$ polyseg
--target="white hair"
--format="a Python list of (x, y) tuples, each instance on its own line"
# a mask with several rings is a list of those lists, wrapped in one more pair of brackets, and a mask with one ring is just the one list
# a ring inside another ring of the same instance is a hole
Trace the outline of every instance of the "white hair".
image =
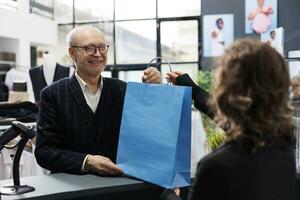
[(70, 48), (71, 47), (74, 45), (75, 45), (75, 41), (76, 35), (80, 32), (84, 30), (90, 29), (94, 30), (98, 32), (104, 37), (104, 33), (100, 30), (97, 28), (93, 26), (88, 26), (84, 25), (86, 26), (80, 26), (76, 27), (69, 32), (66, 37), (66, 42)]

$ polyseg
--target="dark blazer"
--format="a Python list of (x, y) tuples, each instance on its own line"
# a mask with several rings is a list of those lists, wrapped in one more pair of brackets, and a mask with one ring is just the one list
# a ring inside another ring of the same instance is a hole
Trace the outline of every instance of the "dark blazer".
[(126, 83), (117, 79), (103, 78), (103, 88), (97, 109), (94, 114), (86, 102), (81, 88), (74, 75), (69, 78), (65, 78), (59, 81), (54, 83), (42, 90), (41, 95), (39, 118), (37, 124), (37, 144), (35, 154), (37, 161), (39, 165), (53, 172), (82, 173), (82, 164), (87, 154), (97, 154), (105, 156), (115, 162), (118, 142), (123, 105), (126, 87)]
[[(269, 138), (266, 141), (266, 145), (253, 154), (250, 143), (247, 139), (239, 137), (238, 139), (225, 144), (203, 158), (199, 162), (195, 179), (189, 195), (189, 200), (198, 200), (202, 199), (207, 200), (277, 200), (289, 199), (293, 191), (296, 178), (295, 158), (294, 149), (294, 139), (292, 135), (290, 137), (277, 139)], [(207, 106), (208, 93), (194, 83), (187, 74), (178, 77), (177, 82), (182, 85), (188, 85), (193, 87), (193, 94), (194, 104), (196, 108), (213, 118), (213, 114)], [(161, 199), (174, 200), (180, 199), (170, 190), (166, 190), (161, 194)]]
[[(189, 195), (189, 200), (200, 200), (202, 199), (209, 200), (283, 200), (288, 199), (293, 192), (296, 176), (295, 161), (293, 145), (291, 140), (270, 141), (266, 146), (259, 150), (255, 154), (251, 154), (251, 148), (247, 144), (247, 140), (239, 138), (220, 147), (200, 160), (198, 164), (196, 176)], [(169, 191), (165, 191), (162, 195), (162, 199), (173, 200), (181, 199)]]
[[(47, 86), (47, 82), (46, 82), (44, 74), (43, 65), (39, 66), (37, 66), (30, 69), (29, 72), (32, 84), (35, 100), (37, 102), (39, 102), (40, 98), (40, 94), (41, 90)], [(63, 66), (57, 63), (55, 67), (55, 71), (53, 79), (53, 82), (69, 76), (70, 71), (70, 67)]]

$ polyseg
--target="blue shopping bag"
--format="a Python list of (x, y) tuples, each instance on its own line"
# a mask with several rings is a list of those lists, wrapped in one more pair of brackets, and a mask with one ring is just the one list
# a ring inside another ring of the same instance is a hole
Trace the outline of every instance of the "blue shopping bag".
[(121, 167), (126, 174), (163, 187), (168, 188), (181, 187), (190, 185), (191, 130), (191, 88), (189, 87), (138, 83), (129, 82), (127, 86), (122, 117), (117, 156), (117, 165)]

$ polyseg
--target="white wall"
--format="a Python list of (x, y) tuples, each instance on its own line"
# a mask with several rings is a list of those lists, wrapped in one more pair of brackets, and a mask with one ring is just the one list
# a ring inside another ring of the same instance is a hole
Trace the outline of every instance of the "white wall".
[(1, 51), (11, 45), (9, 48), (14, 50), (16, 54), (16, 65), (26, 66), (30, 67), (30, 44), (49, 45), (57, 45), (57, 23), (48, 19), (38, 16), (29, 13), (29, 0), (19, 0), (18, 3), (18, 9), (14, 11), (15, 10), (7, 10), (3, 8), (0, 8), (0, 38), (5, 38), (14, 39), (18, 41), (10, 44), (6, 43), (4, 48), (0, 42), (0, 51)]
[(0, 21), (0, 25), (1, 27), (0, 32), (0, 36), (4, 37), (19, 38), (23, 40), (28, 40), (35, 43), (48, 44), (56, 44), (57, 40), (57, 25), (54, 21), (30, 14), (25, 15), (17, 11), (13, 11), (2, 9), (0, 9), (0, 19), (5, 19)]

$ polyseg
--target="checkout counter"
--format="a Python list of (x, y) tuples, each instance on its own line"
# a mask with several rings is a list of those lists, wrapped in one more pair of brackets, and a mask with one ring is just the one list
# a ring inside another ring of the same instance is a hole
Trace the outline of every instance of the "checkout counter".
[[(106, 177), (88, 174), (89, 175), (75, 175), (60, 173), (56, 174), (24, 177), (20, 180), (21, 185), (26, 185), (34, 187), (35, 191), (18, 195), (1, 195), (0, 200), (11, 200), (15, 199), (36, 200), (60, 200), (65, 199), (86, 200), (93, 199), (116, 200), (122, 199), (139, 200), (159, 200), (159, 197), (164, 188), (159, 187), (136, 179), (125, 177)], [(290, 200), (300, 200), (300, 168), (297, 171), (297, 179), (294, 193)], [(0, 186), (13, 185), (13, 180), (4, 180), (0, 182)], [(188, 187), (181, 190), (182, 200), (187, 199)], [(277, 183), (281, 185), (285, 183)], [(8, 126), (3, 128), (9, 128)]]
[[(21, 178), (21, 185), (28, 185), (34, 187), (35, 191), (18, 195), (1, 195), (1, 200), (14, 200), (18, 199), (35, 200), (52, 200), (65, 199), (86, 200), (93, 199), (116, 200), (126, 199), (133, 200), (159, 200), (160, 193), (163, 191), (163, 188), (137, 180), (125, 177), (102, 177), (94, 175), (75, 175), (60, 173), (54, 174)], [(14, 184), (12, 180), (0, 181), (1, 186)]]
[[(73, 175), (60, 173), (58, 174), (54, 174), (21, 178), (21, 185), (29, 185), (34, 187), (35, 191), (19, 195), (11, 195), (13, 196), (1, 195), (2, 200), (15, 200), (19, 199), (34, 200), (60, 200), (64, 199), (87, 200), (93, 199), (114, 200), (122, 200), (126, 199), (131, 200), (158, 200), (163, 188), (137, 180), (125, 177), (102, 177), (94, 175)], [(290, 200), (300, 200), (300, 169), (297, 173), (297, 179), (294, 193)], [(187, 198), (188, 188), (184, 188), (181, 192), (182, 198), (183, 200)], [(12, 180), (0, 181), (1, 186), (12, 184)], [(284, 184), (283, 182), (278, 184)]]

